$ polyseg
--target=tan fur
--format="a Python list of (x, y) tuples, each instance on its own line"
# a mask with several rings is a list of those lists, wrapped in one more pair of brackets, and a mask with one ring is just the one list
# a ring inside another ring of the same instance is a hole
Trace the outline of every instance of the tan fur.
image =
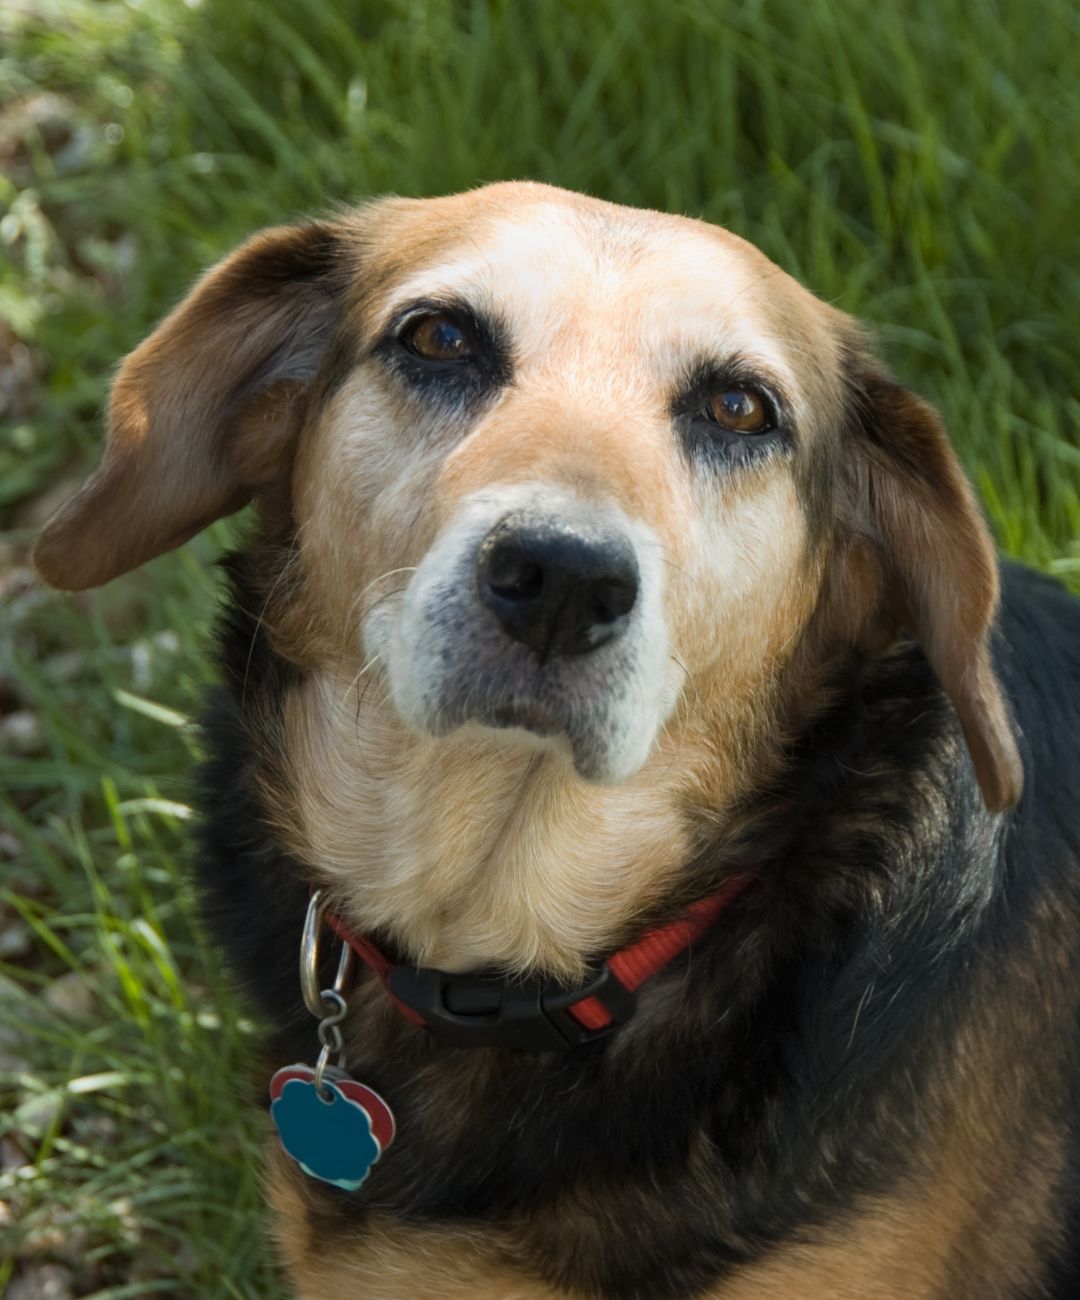
[(406, 1227), (385, 1216), (372, 1216), (355, 1238), (355, 1250), (341, 1249), (336, 1238), (333, 1252), (322, 1251), (316, 1232), (312, 1231), (302, 1187), (286, 1165), (276, 1141), (270, 1151), (269, 1197), (275, 1211), (279, 1247), (300, 1300), (352, 1300), (361, 1295), (367, 1300), (555, 1300), (566, 1295), (523, 1275), (497, 1246), (466, 1229), (458, 1232)]
[(234, 511), (281, 472), (300, 425), (292, 385), (280, 382), (261, 392), (244, 390), (266, 359), (280, 353), (305, 354), (311, 335), (326, 327), (329, 298), (314, 279), (284, 285), (259, 283), (263, 264), (319, 239), (321, 228), (265, 230), (208, 273), (185, 300), (125, 362), (112, 391), (107, 451), (98, 470), (49, 522), (35, 545), (34, 562), (48, 582), (69, 591), (98, 585), (179, 544), (222, 515)]

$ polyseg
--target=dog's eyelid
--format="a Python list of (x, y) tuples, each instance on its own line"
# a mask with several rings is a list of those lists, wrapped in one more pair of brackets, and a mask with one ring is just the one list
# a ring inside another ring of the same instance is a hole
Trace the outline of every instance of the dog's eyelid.
[(707, 394), (718, 390), (744, 388), (758, 391), (766, 397), (781, 419), (791, 412), (792, 404), (783, 382), (770, 370), (742, 356), (735, 356), (724, 360), (704, 358), (685, 367), (680, 380), (674, 387), (671, 404), (674, 413), (682, 413)]
[(450, 298), (430, 298), (419, 300), (414, 300), (400, 307), (391, 314), (384, 331), (399, 333), (416, 321), (431, 314), (443, 314), (466, 321), (472, 318), (473, 312), (463, 304)]

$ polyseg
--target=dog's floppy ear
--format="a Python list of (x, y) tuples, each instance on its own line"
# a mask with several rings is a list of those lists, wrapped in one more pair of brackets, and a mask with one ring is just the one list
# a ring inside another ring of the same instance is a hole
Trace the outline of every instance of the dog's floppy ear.
[(110, 401), (107, 445), (100, 467), (48, 522), (34, 547), (33, 562), (45, 581), (56, 587), (72, 591), (99, 585), (176, 546), (219, 517), (239, 509), (283, 468), (300, 421), (303, 392), (320, 365), (339, 312), (344, 283), (339, 230), (330, 222), (269, 229), (255, 236), (206, 274), (188, 296), (122, 364)]
[(849, 375), (851, 444), (841, 459), (849, 473), (844, 510), (848, 523), (870, 540), (882, 559), (883, 586), (881, 610), (893, 629), (906, 631), (918, 640), (959, 717), (985, 803), (994, 812), (1016, 804), (1023, 784), (1022, 766), (1005, 703), (990, 661), (989, 635), (998, 600), (998, 570), (992, 540), (942, 422), (934, 408), (872, 364), (854, 362)]

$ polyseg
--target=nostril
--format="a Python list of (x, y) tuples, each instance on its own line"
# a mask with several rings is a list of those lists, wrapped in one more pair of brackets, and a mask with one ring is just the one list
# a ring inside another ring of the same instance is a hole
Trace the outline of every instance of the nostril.
[(630, 612), (637, 598), (637, 583), (636, 579), (620, 579), (598, 584), (593, 593), (593, 612), (597, 622), (607, 624), (612, 623)]
[(543, 570), (541, 566), (506, 547), (502, 552), (496, 550), (489, 558), (486, 568), (486, 578), (488, 586), (495, 595), (508, 600), (523, 601), (534, 600), (540, 596), (543, 586)]

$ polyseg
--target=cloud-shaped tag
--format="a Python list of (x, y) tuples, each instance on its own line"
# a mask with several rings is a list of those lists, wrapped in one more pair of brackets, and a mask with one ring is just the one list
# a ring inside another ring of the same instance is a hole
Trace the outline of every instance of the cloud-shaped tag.
[(277, 1075), (272, 1085), (271, 1115), (285, 1150), (308, 1175), (348, 1191), (354, 1191), (361, 1186), (381, 1152), (380, 1145), (373, 1135), (371, 1117), (362, 1105), (346, 1096), (334, 1082), (326, 1081), (328, 1100), (321, 1100), (313, 1081), (292, 1070), (280, 1085)]

